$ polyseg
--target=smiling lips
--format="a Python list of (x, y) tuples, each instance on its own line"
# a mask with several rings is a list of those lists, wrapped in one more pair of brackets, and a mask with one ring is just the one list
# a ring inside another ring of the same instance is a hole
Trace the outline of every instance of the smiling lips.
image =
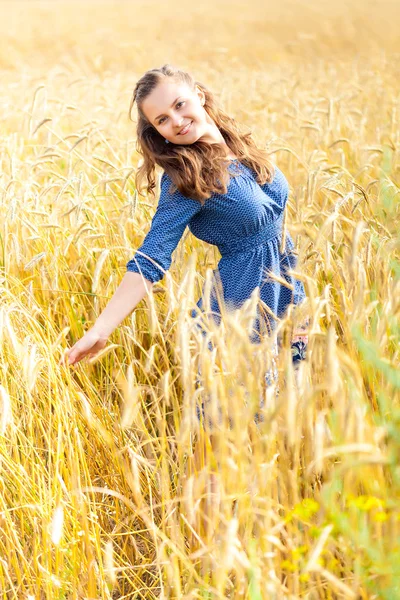
[(185, 135), (189, 130), (191, 126), (192, 122), (191, 122), (185, 126), (179, 133), (178, 135)]

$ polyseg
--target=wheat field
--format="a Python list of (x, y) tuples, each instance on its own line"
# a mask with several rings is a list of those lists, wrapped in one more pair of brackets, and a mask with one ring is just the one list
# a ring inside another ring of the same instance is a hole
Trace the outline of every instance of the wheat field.
[[(400, 181), (399, 6), (397, 2), (258, 2), (128, 2), (1, 1), (0, 192), (0, 600), (123, 599), (386, 599), (400, 599), (400, 236)], [(156, 200), (135, 193), (134, 177), (139, 159), (136, 149), (135, 124), (127, 118), (133, 86), (145, 70), (169, 62), (190, 71), (216, 94), (224, 108), (268, 150), (291, 184), (285, 222), (298, 250), (298, 277), (303, 280), (308, 298), (301, 314), (289, 313), (278, 325), (284, 344), (278, 359), (279, 388), (263, 388), (263, 375), (272, 357), (268, 338), (256, 349), (248, 343), (247, 331), (256, 307), (254, 298), (225, 320), (219, 330), (209, 327), (217, 348), (210, 354), (188, 316), (219, 258), (217, 250), (186, 233), (175, 253), (170, 271), (113, 334), (108, 345), (98, 356), (71, 368), (60, 363), (64, 351), (80, 338), (107, 304), (150, 225)], [(289, 344), (291, 329), (307, 314), (310, 318), (308, 358), (294, 373)], [(203, 396), (222, 409), (223, 420), (212, 437), (199, 426), (193, 407)], [(263, 420), (256, 425), (252, 416), (264, 397)], [(199, 368), (204, 376), (200, 388), (195, 384)]]

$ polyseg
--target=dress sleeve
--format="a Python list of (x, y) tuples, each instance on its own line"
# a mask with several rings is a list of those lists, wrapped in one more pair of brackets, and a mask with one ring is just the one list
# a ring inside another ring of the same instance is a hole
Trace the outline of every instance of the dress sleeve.
[(164, 173), (161, 179), (161, 189), (159, 201), (148, 232), (143, 242), (132, 259), (126, 265), (127, 271), (140, 273), (148, 280), (154, 283), (162, 279), (166, 271), (170, 268), (173, 252), (177, 246), (191, 218), (200, 211), (202, 206), (199, 201), (186, 197), (177, 190), (171, 194), (169, 189), (171, 185), (171, 179)]

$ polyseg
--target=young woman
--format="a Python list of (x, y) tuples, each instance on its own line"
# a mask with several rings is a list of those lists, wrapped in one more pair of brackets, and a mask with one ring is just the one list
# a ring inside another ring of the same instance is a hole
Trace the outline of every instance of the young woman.
[[(109, 335), (135, 307), (156, 282), (162, 279), (171, 264), (171, 256), (187, 226), (196, 237), (220, 248), (221, 259), (215, 272), (210, 304), (212, 314), (217, 321), (221, 314), (221, 291), (224, 306), (238, 309), (258, 286), (261, 300), (251, 340), (258, 342), (263, 331), (272, 332), (277, 324), (274, 315), (281, 319), (291, 302), (296, 306), (306, 298), (303, 284), (287, 273), (287, 269), (295, 269), (297, 261), (292, 240), (287, 232), (285, 248), (281, 248), (283, 216), (288, 197), (288, 184), (284, 175), (269, 159), (267, 152), (257, 147), (250, 134), (241, 133), (235, 121), (218, 106), (212, 93), (189, 74), (168, 65), (146, 72), (136, 84), (130, 109), (136, 101), (138, 112), (137, 139), (143, 162), (138, 171), (136, 181), (138, 189), (143, 189), (144, 182), (148, 192), (152, 194), (156, 186), (155, 165), (163, 169), (159, 202), (149, 230), (142, 245), (127, 265), (127, 272), (111, 300), (93, 326), (66, 354), (71, 366), (87, 355), (94, 355), (105, 346)], [(304, 330), (292, 342), (294, 360), (303, 358), (307, 340)], [(191, 315), (201, 314), (204, 309), (203, 297)], [(268, 276), (270, 272), (277, 275), (286, 285)]]

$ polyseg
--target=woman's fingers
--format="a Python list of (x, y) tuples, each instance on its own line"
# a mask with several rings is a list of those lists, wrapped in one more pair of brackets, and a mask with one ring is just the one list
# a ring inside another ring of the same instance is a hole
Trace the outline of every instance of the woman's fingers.
[(93, 356), (106, 346), (107, 339), (103, 338), (96, 332), (90, 329), (81, 339), (76, 342), (72, 348), (67, 350), (64, 354), (61, 361), (62, 364), (68, 364), (72, 366), (77, 363), (88, 355)]
[(97, 344), (92, 345), (86, 344), (79, 344), (83, 339), (78, 341), (76, 345), (72, 348), (69, 357), (70, 364), (75, 364), (87, 356), (95, 354), (99, 351), (99, 348), (96, 348)]
[(78, 341), (69, 351), (67, 354), (68, 364), (73, 365), (81, 360), (85, 355), (85, 351), (80, 349), (80, 346)]

